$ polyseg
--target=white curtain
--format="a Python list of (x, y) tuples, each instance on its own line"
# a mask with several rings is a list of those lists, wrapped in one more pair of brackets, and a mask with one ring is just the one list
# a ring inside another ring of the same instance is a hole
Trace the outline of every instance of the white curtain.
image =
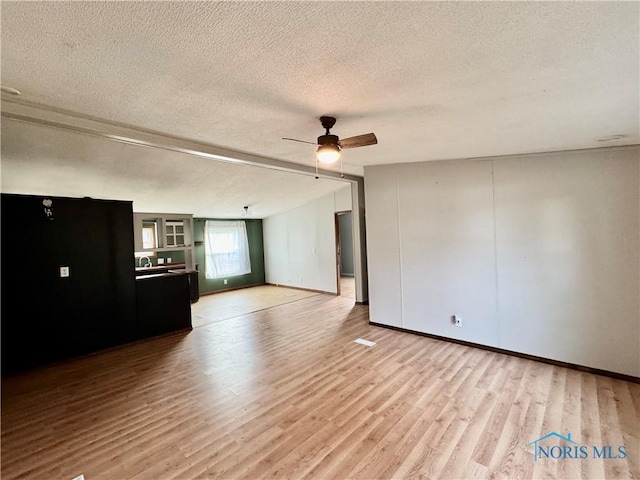
[(206, 220), (205, 225), (205, 278), (210, 279), (234, 276), (246, 274), (251, 272), (249, 249), (245, 221), (214, 221)]

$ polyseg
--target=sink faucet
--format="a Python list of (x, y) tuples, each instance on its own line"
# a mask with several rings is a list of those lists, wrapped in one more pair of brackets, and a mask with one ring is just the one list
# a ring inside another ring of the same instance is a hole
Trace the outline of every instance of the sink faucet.
[[(142, 267), (142, 266), (147, 267), (151, 267), (152, 265), (152, 264), (149, 257), (145, 256), (139, 258), (139, 266)], [(144, 259), (148, 260), (147, 261), (143, 266), (142, 264), (142, 260)]]

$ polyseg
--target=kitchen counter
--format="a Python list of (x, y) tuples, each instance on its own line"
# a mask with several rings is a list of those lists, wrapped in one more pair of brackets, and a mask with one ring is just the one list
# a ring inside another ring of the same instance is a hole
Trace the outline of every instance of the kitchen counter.
[(165, 276), (180, 275), (184, 275), (189, 274), (197, 271), (193, 270), (189, 270), (182, 268), (184, 269), (172, 269), (165, 271), (157, 271), (154, 273), (150, 269), (146, 269), (152, 273), (145, 273), (139, 272), (136, 276), (136, 280), (141, 280)]
[(138, 330), (139, 337), (144, 338), (191, 328), (191, 304), (189, 271), (178, 271), (141, 275), (136, 278), (136, 295)]
[(159, 273), (166, 272), (170, 270), (176, 270), (185, 268), (185, 263), (175, 263), (173, 264), (168, 264), (160, 265), (149, 267), (136, 267), (135, 270), (137, 276), (144, 275), (148, 273)]
[(187, 280), (189, 287), (189, 292), (190, 302), (195, 304), (199, 299), (199, 290), (198, 271), (184, 268), (171, 268), (164, 271), (162, 270), (164, 269), (152, 270), (153, 267), (149, 267), (141, 271), (136, 272), (136, 281), (146, 281), (159, 278), (185, 275), (189, 278)]

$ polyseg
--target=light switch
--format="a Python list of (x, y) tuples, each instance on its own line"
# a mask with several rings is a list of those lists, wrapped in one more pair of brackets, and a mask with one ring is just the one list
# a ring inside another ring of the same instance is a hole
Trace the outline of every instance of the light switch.
[(69, 277), (70, 274), (70, 270), (68, 266), (61, 266), (60, 269), (60, 277), (63, 278)]

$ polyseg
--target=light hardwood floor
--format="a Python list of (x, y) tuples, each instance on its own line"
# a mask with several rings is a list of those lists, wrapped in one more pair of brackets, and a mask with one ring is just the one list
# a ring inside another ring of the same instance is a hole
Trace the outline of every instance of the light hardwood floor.
[(244, 315), (268, 308), (288, 303), (319, 294), (318, 292), (314, 292), (272, 285), (261, 285), (253, 287), (245, 288), (206, 295), (202, 295), (196, 303), (192, 304), (192, 327), (197, 327), (208, 324), (229, 319), (237, 316)]
[[(353, 299), (326, 295), (316, 296), (194, 329), (190, 332), (163, 337), (5, 379), (2, 384), (2, 479), (71, 479), (83, 473), (85, 479), (279, 479), (493, 478), (516, 479), (539, 478), (639, 478), (640, 385), (369, 325), (367, 306), (354, 305)], [(530, 442), (551, 431), (570, 433), (576, 442), (587, 445), (626, 445), (627, 459), (535, 460)], [(358, 337), (377, 342), (373, 348), (354, 343)]]
[(355, 300), (355, 278), (347, 276), (341, 276), (340, 281), (340, 292), (341, 296)]

